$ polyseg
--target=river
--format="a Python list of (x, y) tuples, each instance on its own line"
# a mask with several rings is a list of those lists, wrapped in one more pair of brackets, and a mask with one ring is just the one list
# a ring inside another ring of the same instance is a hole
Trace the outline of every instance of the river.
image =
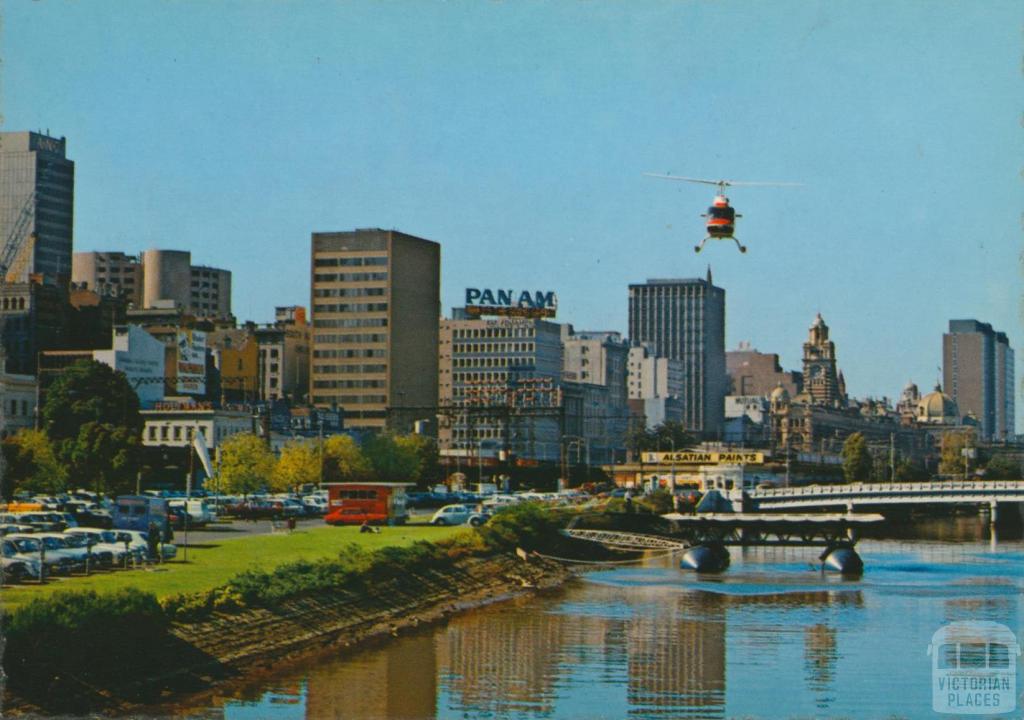
[(918, 523), (900, 539), (865, 539), (857, 547), (867, 566), (861, 579), (845, 580), (811, 568), (818, 552), (812, 548), (732, 549), (732, 566), (723, 574), (698, 576), (681, 570), (670, 557), (650, 557), (641, 565), (592, 570), (558, 591), (493, 605), (371, 648), (288, 668), (275, 677), (235, 687), (202, 706), (178, 710), (183, 717), (237, 720), (295, 720), (302, 718), (651, 718), (932, 717), (932, 668), (928, 652), (933, 633), (946, 623), (961, 620), (1001, 622), (1023, 639), (1024, 543), (1019, 539), (991, 542), (982, 519), (965, 518)]

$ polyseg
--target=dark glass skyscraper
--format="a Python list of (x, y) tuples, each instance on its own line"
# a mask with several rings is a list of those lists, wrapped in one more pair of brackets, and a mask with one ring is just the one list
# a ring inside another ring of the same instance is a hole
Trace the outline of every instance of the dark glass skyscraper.
[(66, 140), (32, 132), (0, 132), (0, 254), (12, 241), (24, 248), (22, 253), (5, 259), (12, 261), (4, 272), (15, 273), (14, 282), (27, 280), (29, 274), (41, 275), (45, 284), (65, 285), (71, 276), (74, 186), (74, 163), (66, 158)]
[(710, 438), (719, 437), (724, 417), (724, 400), (728, 387), (725, 357), (725, 290), (712, 285), (710, 268), (705, 279), (650, 279), (644, 284), (630, 284), (629, 289), (629, 332), (631, 344), (644, 344), (653, 350), (655, 355), (681, 361), (684, 367), (683, 400), (685, 426)]

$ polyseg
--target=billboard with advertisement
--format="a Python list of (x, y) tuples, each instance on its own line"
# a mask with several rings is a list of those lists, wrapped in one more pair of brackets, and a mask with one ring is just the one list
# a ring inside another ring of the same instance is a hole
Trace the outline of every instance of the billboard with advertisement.
[(759, 464), (764, 464), (764, 453), (753, 451), (706, 452), (696, 451), (678, 451), (676, 452), (646, 452), (642, 454), (643, 462), (650, 464), (687, 464), (710, 465)]
[(198, 330), (179, 330), (177, 334), (177, 345), (176, 390), (180, 393), (203, 395), (206, 391), (206, 333)]

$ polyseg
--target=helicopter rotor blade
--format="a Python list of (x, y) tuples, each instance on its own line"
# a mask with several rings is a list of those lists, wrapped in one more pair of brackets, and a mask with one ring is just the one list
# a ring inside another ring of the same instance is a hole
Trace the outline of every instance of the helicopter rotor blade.
[(653, 177), (663, 179), (683, 181), (712, 185), (721, 187), (734, 186), (788, 186), (790, 187), (803, 186), (803, 183), (783, 182), (734, 181), (732, 180), (713, 180), (670, 175), (666, 174), (644, 173), (645, 176)]
[(728, 181), (717, 181), (705, 179), (692, 178), (665, 174), (647, 173), (642, 173), (646, 176), (671, 180), (685, 181), (718, 186), (718, 185), (729, 184)]
[(726, 181), (724, 184), (731, 186), (763, 186), (786, 187), (802, 187), (804, 183), (786, 182), (762, 182)]

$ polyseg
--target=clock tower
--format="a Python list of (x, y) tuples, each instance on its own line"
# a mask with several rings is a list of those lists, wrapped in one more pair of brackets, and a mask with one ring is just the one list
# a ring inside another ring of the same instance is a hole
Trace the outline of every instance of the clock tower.
[(837, 372), (834, 343), (829, 340), (829, 329), (819, 312), (809, 330), (809, 339), (803, 346), (803, 394), (809, 395), (812, 404), (839, 407), (843, 405), (845, 400), (843, 389), (840, 385), (840, 377)]

